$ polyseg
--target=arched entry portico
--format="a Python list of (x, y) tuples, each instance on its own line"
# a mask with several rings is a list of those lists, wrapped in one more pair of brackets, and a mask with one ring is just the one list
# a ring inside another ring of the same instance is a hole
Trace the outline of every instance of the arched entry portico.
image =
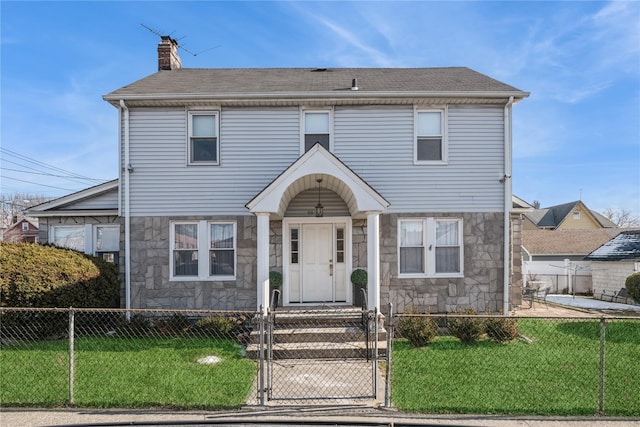
[[(307, 231), (306, 240), (316, 242), (305, 248), (308, 256), (304, 261), (311, 264), (316, 261), (312, 256), (325, 257), (330, 252), (332, 257), (336, 256), (335, 248), (327, 249), (327, 239), (318, 237), (331, 233), (331, 238), (335, 240), (339, 224), (344, 224), (343, 232), (351, 235), (350, 222), (351, 218), (367, 218), (367, 230), (368, 303), (371, 308), (380, 307), (379, 254), (379, 216), (390, 205), (386, 200), (335, 156), (317, 144), (297, 160), (248, 203), (246, 207), (257, 216), (257, 305), (264, 310), (269, 306), (268, 280), (269, 274), (269, 219), (283, 220), (284, 227), (291, 231), (291, 224), (300, 224), (299, 232)], [(322, 179), (323, 187), (334, 192), (343, 200), (348, 210), (348, 217), (342, 218), (320, 217), (308, 217), (297, 221), (285, 219), (285, 214), (290, 203), (301, 192), (316, 188), (318, 179)], [(327, 289), (318, 290), (323, 295), (313, 295), (312, 287), (307, 287), (307, 294), (312, 296), (309, 300), (305, 301), (304, 292), (305, 287), (304, 280), (312, 280), (313, 274), (318, 274), (321, 279), (330, 268), (327, 262), (326, 271), (307, 274), (303, 272), (299, 289), (303, 295), (299, 298), (299, 302), (310, 302), (314, 299), (327, 298)], [(332, 300), (337, 301), (343, 297), (337, 294), (342, 291), (336, 288), (335, 278), (332, 278)], [(291, 302), (293, 283), (287, 279), (286, 302)], [(323, 270), (322, 263), (318, 259), (315, 268)], [(284, 274), (288, 275), (292, 272), (285, 269)], [(344, 297), (344, 303), (348, 302), (350, 298)], [(312, 271), (314, 267), (308, 267), (307, 272)], [(351, 272), (344, 270), (345, 277)], [(351, 265), (345, 262), (345, 269)], [(291, 250), (289, 245), (287, 257)]]

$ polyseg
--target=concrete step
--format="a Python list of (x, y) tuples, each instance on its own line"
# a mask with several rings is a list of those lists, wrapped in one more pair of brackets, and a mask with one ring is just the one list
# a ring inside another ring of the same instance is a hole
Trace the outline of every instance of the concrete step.
[[(362, 327), (358, 326), (341, 326), (319, 327), (300, 327), (282, 328), (278, 327), (273, 331), (275, 343), (316, 342), (343, 342), (360, 341), (364, 342), (365, 338), (365, 332)], [(250, 336), (250, 343), (255, 344), (259, 342), (259, 331), (254, 331)], [(383, 328), (378, 330), (378, 340), (386, 341), (386, 332)], [(369, 339), (372, 340), (374, 332), (371, 330)]]
[[(363, 358), (367, 358), (367, 349), (364, 341), (354, 341), (350, 342), (301, 342), (275, 343), (272, 348), (272, 356), (274, 360), (287, 359), (342, 359)], [(259, 348), (257, 344), (250, 344), (245, 351), (248, 358), (259, 359)], [(386, 355), (386, 341), (378, 341), (378, 353), (380, 357)], [(373, 354), (373, 347), (368, 351)], [(369, 344), (373, 346), (374, 342)]]

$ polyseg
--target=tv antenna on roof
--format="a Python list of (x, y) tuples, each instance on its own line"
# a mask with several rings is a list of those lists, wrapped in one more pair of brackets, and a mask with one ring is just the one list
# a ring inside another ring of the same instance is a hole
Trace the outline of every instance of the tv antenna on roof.
[(158, 31), (146, 25), (141, 23), (140, 25), (147, 29), (152, 33), (161, 38), (165, 37), (169, 37), (171, 40), (175, 41), (179, 49), (181, 49), (195, 57), (201, 54), (217, 48), (222, 46), (221, 45), (217, 45), (203, 50), (198, 52), (193, 52), (188, 49), (178, 41), (186, 38), (186, 36), (179, 39), (175, 39), (170, 36), (175, 32), (175, 30), (168, 34), (164, 35)]

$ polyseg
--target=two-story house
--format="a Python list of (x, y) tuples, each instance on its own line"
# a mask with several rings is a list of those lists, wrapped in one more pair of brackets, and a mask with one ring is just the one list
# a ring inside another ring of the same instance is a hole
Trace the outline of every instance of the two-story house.
[(118, 110), (120, 166), (117, 203), (121, 237), (120, 263), (124, 278), (124, 306), (134, 308), (253, 309), (269, 306), (269, 272), (276, 270), (283, 274), (282, 299), (283, 305), (349, 305), (354, 302), (350, 273), (359, 266), (368, 270), (368, 306), (384, 309), (389, 301), (399, 310), (413, 304), (437, 313), (472, 307), (479, 311), (508, 309), (510, 268), (509, 217), (512, 204), (511, 184), (512, 106), (529, 94), (467, 68), (376, 69), (372, 68), (182, 69), (175, 40), (165, 36), (158, 47), (159, 72), (103, 96)]

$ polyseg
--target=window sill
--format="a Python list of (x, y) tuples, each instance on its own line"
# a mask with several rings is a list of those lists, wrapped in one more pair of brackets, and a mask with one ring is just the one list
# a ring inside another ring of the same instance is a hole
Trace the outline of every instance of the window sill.
[(414, 165), (419, 166), (444, 166), (448, 165), (448, 160), (442, 160), (424, 161), (414, 160)]
[(206, 282), (216, 282), (229, 281), (233, 281), (237, 280), (237, 276), (208, 276), (204, 277), (190, 276), (173, 276), (175, 277), (170, 277), (169, 282), (193, 282), (197, 281)]
[(449, 278), (464, 278), (464, 274), (462, 272), (458, 273), (450, 273), (428, 274), (400, 274), (396, 277), (399, 279), (418, 279)]
[(187, 166), (210, 166), (218, 166), (221, 164), (218, 162), (190, 162), (192, 163), (187, 163)]

